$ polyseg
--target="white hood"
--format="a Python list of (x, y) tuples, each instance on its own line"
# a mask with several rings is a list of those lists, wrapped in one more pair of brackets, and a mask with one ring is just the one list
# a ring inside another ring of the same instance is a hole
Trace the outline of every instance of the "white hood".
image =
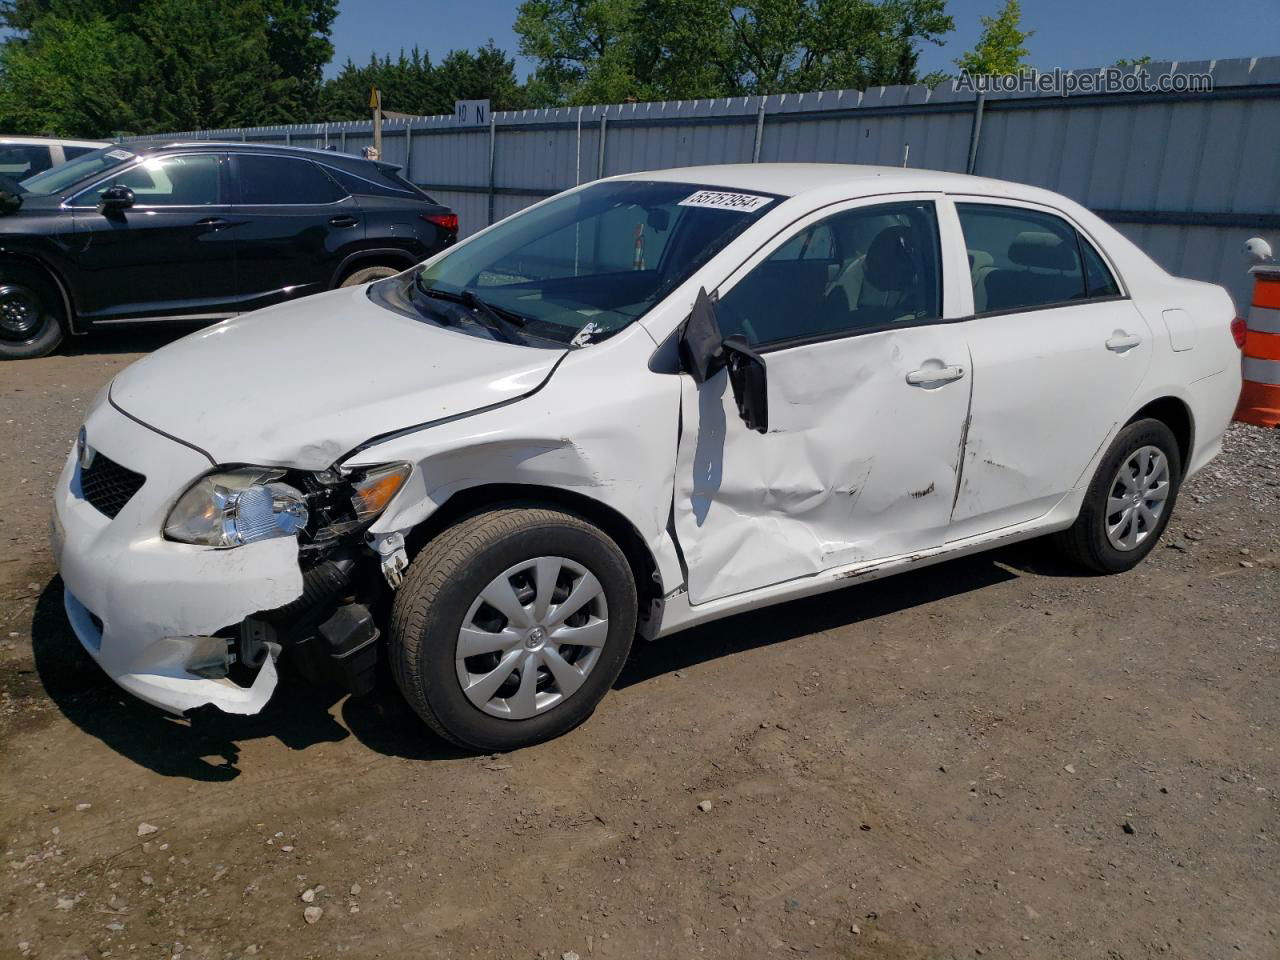
[(300, 299), (212, 326), (154, 352), (123, 371), (110, 386), (111, 402), (138, 420), (206, 451), (219, 464), (242, 463), (321, 470), (360, 444), (376, 436), (471, 411), (528, 394), (546, 380), (564, 351), (501, 343), (408, 318), (370, 302), (362, 286)]

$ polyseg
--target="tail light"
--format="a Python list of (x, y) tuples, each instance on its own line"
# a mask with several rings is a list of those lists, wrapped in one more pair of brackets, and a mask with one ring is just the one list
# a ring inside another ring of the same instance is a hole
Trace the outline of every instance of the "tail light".
[(447, 214), (420, 214), (420, 218), (439, 227), (448, 232), (456, 233), (458, 229), (458, 217), (456, 213), (449, 213)]
[(1244, 318), (1237, 316), (1231, 321), (1230, 328), (1237, 348), (1243, 350), (1246, 344), (1247, 330), (1247, 325)]

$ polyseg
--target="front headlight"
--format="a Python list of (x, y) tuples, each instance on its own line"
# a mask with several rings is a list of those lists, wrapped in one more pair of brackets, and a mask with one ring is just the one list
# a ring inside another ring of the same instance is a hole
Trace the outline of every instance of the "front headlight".
[(182, 542), (221, 548), (228, 548), (271, 538), (296, 536), (307, 525), (309, 513), (305, 496), (292, 486), (277, 481), (284, 475), (283, 471), (260, 468), (246, 468), (204, 476), (186, 491), (171, 510), (165, 526), (165, 537)]

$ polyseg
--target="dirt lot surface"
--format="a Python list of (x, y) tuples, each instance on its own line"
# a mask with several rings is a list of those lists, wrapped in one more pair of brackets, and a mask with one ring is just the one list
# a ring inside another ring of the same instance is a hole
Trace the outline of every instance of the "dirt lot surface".
[(1080, 577), (1035, 543), (753, 613), (637, 649), (623, 677), (588, 724), (558, 741), (502, 757), (463, 756), (434, 739), (389, 690), (360, 700), (284, 685), (261, 717), (173, 720), (120, 694), (77, 647), (61, 612), (61, 591), (45, 542), (50, 489), (89, 400), (114, 373), (158, 339), (78, 344), (79, 353), (0, 368), (0, 957), (356, 957), (611, 958), (759, 957), (1280, 958), (1280, 432), (1233, 427), (1225, 455), (1187, 488), (1165, 541), (1138, 571), (1111, 578)]

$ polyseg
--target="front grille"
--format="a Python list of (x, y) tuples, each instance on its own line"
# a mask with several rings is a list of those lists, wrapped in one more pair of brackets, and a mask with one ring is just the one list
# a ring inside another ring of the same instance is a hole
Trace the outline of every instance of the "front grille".
[(82, 469), (80, 474), (81, 490), (85, 500), (109, 518), (114, 518), (143, 485), (145, 477), (115, 462), (98, 451), (87, 469)]

